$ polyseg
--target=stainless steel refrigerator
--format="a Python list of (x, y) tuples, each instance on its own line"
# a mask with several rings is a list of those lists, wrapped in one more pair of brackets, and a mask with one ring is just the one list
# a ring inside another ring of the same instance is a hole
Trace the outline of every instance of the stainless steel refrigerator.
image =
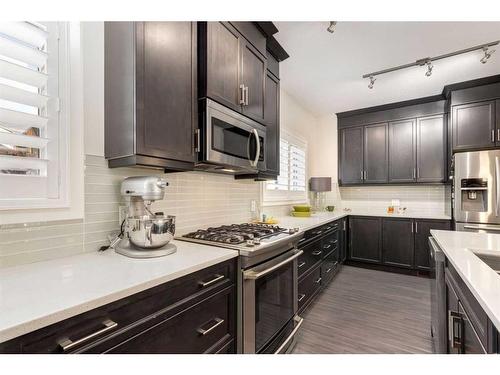
[(493, 150), (489, 151), (483, 151), (459, 153), (454, 155), (454, 164), (455, 168), (454, 179), (454, 214), (455, 226), (457, 231), (468, 231), (479, 232), (500, 233), (500, 150)]

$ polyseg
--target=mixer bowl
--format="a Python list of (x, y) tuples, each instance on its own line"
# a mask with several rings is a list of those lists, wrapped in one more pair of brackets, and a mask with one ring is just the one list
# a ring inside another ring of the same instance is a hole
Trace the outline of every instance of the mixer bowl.
[(129, 217), (127, 220), (127, 230), (130, 241), (134, 246), (146, 249), (153, 249), (162, 247), (169, 243), (173, 239), (175, 232), (175, 216), (169, 215), (165, 217), (158, 217), (154, 218), (148, 217)]

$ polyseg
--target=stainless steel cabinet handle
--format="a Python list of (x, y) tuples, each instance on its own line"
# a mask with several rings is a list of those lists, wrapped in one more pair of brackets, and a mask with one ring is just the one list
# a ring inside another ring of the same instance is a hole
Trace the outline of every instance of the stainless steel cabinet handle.
[(304, 266), (305, 264), (306, 266), (306, 262), (302, 262), (298, 264), (298, 268), (300, 268)]
[(363, 170), (360, 170), (360, 179), (363, 180), (364, 176)]
[(59, 342), (58, 343), (61, 348), (65, 352), (94, 338), (116, 328), (118, 325), (117, 323), (109, 319), (102, 322), (105, 327), (95, 332), (77, 340), (73, 341), (67, 337)]
[(201, 129), (195, 129), (195, 146), (194, 148), (195, 152), (200, 152), (201, 150), (200, 130)]
[(500, 201), (500, 161), (499, 157), (495, 157), (495, 172), (496, 192), (496, 199), (495, 210), (495, 214), (498, 218), (500, 207), (499, 209)]
[(416, 168), (413, 168), (413, 179), (416, 179)]
[(321, 282), (322, 278), (320, 276), (318, 279), (314, 281), (314, 283), (319, 284)]
[(211, 326), (211, 327), (207, 329), (199, 328), (197, 330), (198, 333), (204, 336), (208, 334), (219, 326), (224, 323), (224, 320), (219, 318), (214, 318), (215, 324)]
[(455, 348), (461, 350), (462, 348), (462, 341), (461, 343), (462, 335), (462, 318), (460, 314), (456, 312), (450, 310), (448, 311), (449, 325), (449, 340), (452, 348)]
[(294, 321), (297, 323), (294, 329), (283, 343), (274, 353), (275, 354), (280, 354), (283, 350), (293, 338), (303, 323), (304, 319), (297, 315), (297, 316), (294, 317)]
[(204, 282), (205, 281), (201, 281), (197, 284), (202, 287), (206, 287), (215, 283), (225, 278), (225, 276), (223, 275), (216, 274), (214, 278), (208, 281)]
[(247, 86), (245, 86), (245, 105), (248, 106), (249, 104), (249, 87)]
[(415, 233), (418, 233), (418, 223), (419, 222), (415, 221)]
[(329, 244), (322, 247), (325, 249), (328, 249), (332, 246)]
[(241, 83), (239, 87), (240, 89), (240, 97), (239, 104), (241, 105), (245, 105), (245, 86), (242, 84)]
[(243, 274), (243, 278), (246, 279), (254, 280), (264, 276), (273, 271), (289, 263), (303, 254), (303, 250), (299, 250), (298, 252), (286, 259), (266, 269), (259, 272), (254, 271), (252, 270), (244, 271)]
[(367, 174), (366, 169), (363, 173), (364, 179), (365, 181), (367, 178)]
[(306, 295), (304, 294), (299, 294), (298, 301), (299, 302), (301, 302), (303, 300)]
[(317, 256), (322, 254), (322, 251), (321, 250), (318, 250), (314, 251), (311, 253), (313, 256)]
[(500, 129), (497, 129), (497, 141), (500, 141)]
[(491, 130), (491, 142), (493, 142), (494, 144), (495, 140), (495, 130)]
[(411, 233), (414, 233), (414, 224), (415, 223), (411, 222)]
[(325, 273), (327, 274), (330, 273), (333, 268), (328, 268)]

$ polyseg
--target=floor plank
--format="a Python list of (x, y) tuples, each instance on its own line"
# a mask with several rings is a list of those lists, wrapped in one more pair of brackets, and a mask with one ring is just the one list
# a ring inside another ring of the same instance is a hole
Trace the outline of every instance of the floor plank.
[(321, 294), (303, 315), (305, 320), (298, 338), (298, 342), (293, 353), (428, 353), (432, 353), (432, 344), (430, 334), (430, 279), (353, 267), (344, 266), (336, 278)]

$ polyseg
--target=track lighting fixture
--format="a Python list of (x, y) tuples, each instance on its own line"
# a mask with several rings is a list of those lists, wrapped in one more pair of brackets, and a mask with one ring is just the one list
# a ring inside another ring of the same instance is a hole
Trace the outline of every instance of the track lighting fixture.
[(329, 28), (328, 26), (327, 30), (329, 33), (334, 33), (336, 24), (337, 24), (337, 21), (330, 21)]
[(484, 64), (486, 63), (491, 56), (495, 51), (496, 50), (489, 50), (490, 49), (487, 46), (482, 48), (484, 55), (480, 60), (481, 63)]
[(433, 62), (439, 60), (475, 51), (482, 50), (485, 55), (479, 60), (484, 65), (495, 51), (490, 47), (500, 44), (500, 40), (499, 40), (488, 43), (441, 55), (432, 57), (425, 57), (414, 62), (365, 74), (361, 78), (369, 78), (370, 82), (368, 86), (369, 90), (373, 88), (375, 80), (374, 76), (380, 75), (400, 70), (417, 66), (426, 66), (427, 68), (424, 76), (429, 77), (432, 75), (433, 67)]
[(425, 74), (425, 76), (430, 77), (432, 75), (433, 65), (431, 60), (427, 60), (426, 62), (427, 70)]
[(370, 76), (369, 79), (370, 79), (370, 83), (368, 84), (368, 88), (371, 89), (373, 89), (374, 84), (376, 80), (373, 76)]

